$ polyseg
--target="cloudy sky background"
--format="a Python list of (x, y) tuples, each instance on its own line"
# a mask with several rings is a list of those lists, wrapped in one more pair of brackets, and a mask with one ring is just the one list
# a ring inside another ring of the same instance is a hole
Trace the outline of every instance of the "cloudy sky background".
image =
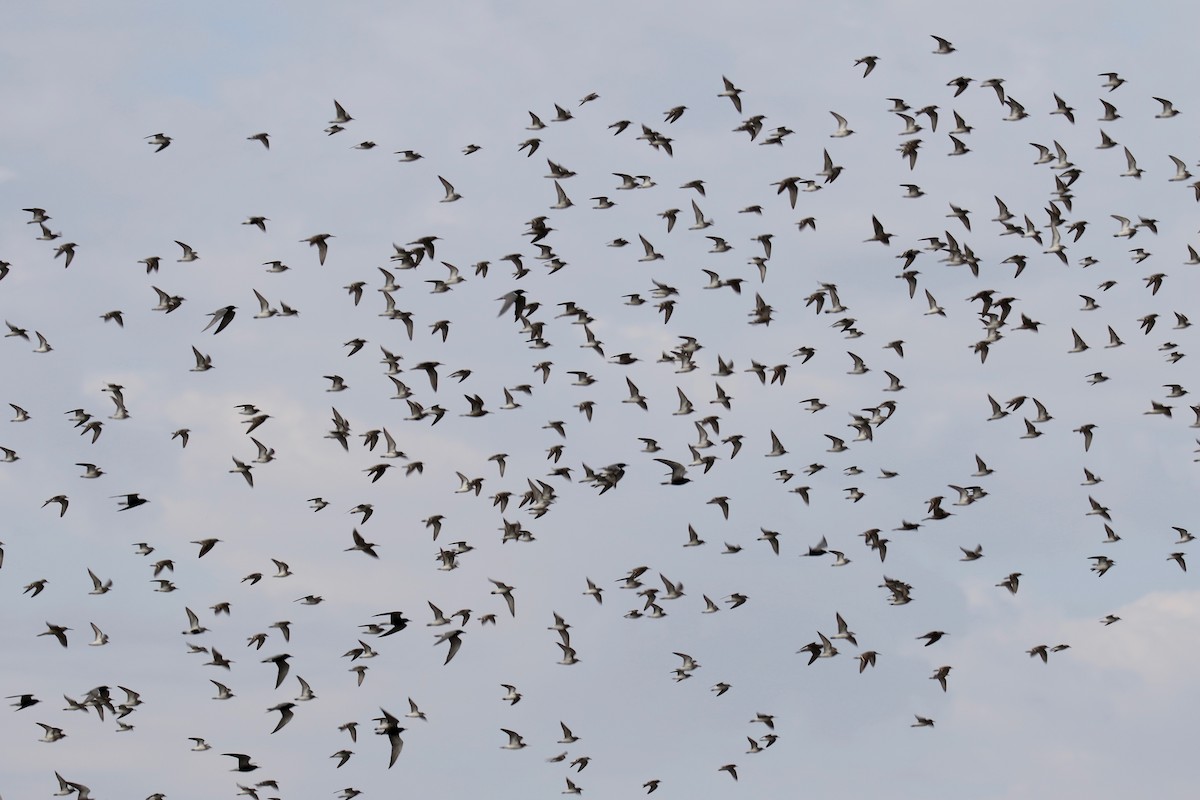
[[(12, 269), (0, 285), (0, 316), (50, 340), (46, 355), (16, 337), (0, 340), (1, 399), (29, 410), (30, 422), (0, 424), (0, 443), (21, 457), (0, 467), (3, 508), (1, 694), (36, 693), (42, 704), (3, 716), (1, 793), (11, 798), (51, 796), (56, 771), (103, 797), (232, 797), (237, 782), (277, 778), (281, 797), (412, 792), (521, 798), (558, 795), (568, 774), (589, 796), (632, 795), (654, 777), (662, 798), (809, 791), (1004, 798), (1076, 791), (1100, 798), (1184, 792), (1200, 593), (1172, 561), (1176, 526), (1196, 528), (1192, 396), (1167, 401), (1165, 383), (1191, 388), (1194, 329), (1172, 330), (1176, 311), (1200, 320), (1187, 246), (1200, 244), (1190, 181), (1172, 182), (1174, 154), (1194, 168), (1200, 101), (1176, 62), (1190, 47), (1195, 13), (1132, 16), (1115, 4), (1018, 5), (987, 19), (948, 3), (860, 4), (853, 14), (777, 3), (566, 6), (528, 2), (449, 7), (439, 4), (65, 5), (10, 10), (0, 54), (8, 119), (0, 134), (0, 256)], [(1082, 173), (1067, 220), (1090, 223), (1063, 265), (1034, 241), (1000, 234), (993, 195), (1044, 229), (1055, 174), (1028, 143), (1060, 142)], [(713, 413), (746, 444), (685, 486), (672, 488), (637, 437), (657, 438), (666, 458), (688, 463), (696, 418)], [(416, 333), (379, 316), (392, 245), (438, 235), (436, 260), (395, 275)], [(910, 300), (895, 255), (947, 230), (981, 258), (980, 278), (922, 251), (917, 298)], [(685, 585), (663, 620), (623, 618), (642, 601), (616, 581), (638, 565)], [(99, 684), (141, 692), (131, 731), (61, 707)], [(902, 161), (890, 97), (941, 108), (937, 133), (926, 127), (915, 171)], [(407, 631), (379, 641), (362, 688), (348, 670), (360, 623), (397, 608), (414, 620)], [(1018, 299), (1004, 337), (981, 365), (971, 346), (984, 335), (971, 295), (986, 288)], [(809, 667), (797, 650), (834, 626), (839, 611), (879, 663), (860, 676), (853, 645)], [(362, 471), (379, 462), (357, 435), (385, 425), (423, 473), (404, 477), (402, 460), (375, 485)], [(254, 434), (278, 453), (249, 487), (229, 468), (256, 455), (234, 406), (251, 402), (273, 417)], [(518, 287), (539, 303), (549, 349), (534, 351), (495, 299)], [(438, 426), (413, 421), (378, 363), (381, 345), (398, 354), (416, 401), (448, 410)], [(574, 472), (624, 461), (628, 473), (611, 493), (546, 476), (555, 443)], [(460, 654), (444, 668), (427, 604), (473, 611)], [(405, 751), (389, 772), (386, 741), (370, 732), (380, 707), (401, 716), (411, 696), (430, 719), (406, 720)], [(770, 183), (820, 171), (824, 148), (845, 172), (790, 208)], [(1038, 397), (1053, 416), (1037, 439), (1021, 440), (1030, 405), (990, 423), (988, 398)], [(584, 348), (583, 327), (553, 317), (567, 300), (588, 309), (608, 357), (628, 350), (643, 360), (624, 368)], [(185, 605), (213, 630), (194, 640), (235, 660), (228, 673), (185, 651)], [(893, 399), (899, 409), (870, 442), (854, 442), (848, 415)], [(732, 129), (752, 113), (796, 131), (782, 147), (760, 146)], [(556, 230), (546, 240), (569, 266), (550, 276), (522, 231), (539, 214)], [(514, 507), (529, 478), (555, 485), (559, 501), (539, 520)], [(680, 290), (671, 321), (620, 296), (649, 293), (654, 278)], [(502, 544), (492, 493), (515, 494), (504, 519), (521, 521), (537, 541)], [(297, 674), (317, 693), (277, 735), (268, 708), (298, 695)], [(700, 340), (694, 373), (654, 362), (683, 335)], [(745, 754), (756, 712), (777, 714), (776, 745)], [(1017, 123), (979, 81), (998, 76), (1032, 116)], [(824, 283), (835, 283), (846, 314), (815, 314), (803, 302)], [(552, 611), (567, 618), (580, 664), (559, 666)], [(89, 445), (63, 412), (81, 406), (105, 421), (102, 437)], [(376, 507), (362, 531), (381, 559), (349, 551), (357, 503)], [(561, 184), (576, 205), (556, 211), (546, 157), (579, 173)], [(1159, 233), (1119, 239), (1113, 214), (1158, 219)], [(256, 319), (255, 289), (300, 311), (298, 318)], [(948, 158), (954, 108), (973, 126), (966, 157)], [(176, 593), (153, 593), (150, 563), (174, 558)], [(459, 540), (475, 546), (452, 572), (437, 570), (437, 548)], [(955, 516), (900, 533), (939, 494)], [(352, 423), (351, 452), (326, 438), (333, 406)], [(40, 242), (22, 207), (45, 207), (59, 241)], [(752, 361), (790, 365), (783, 387), (742, 372)], [(674, 139), (674, 158), (634, 139), (642, 122)], [(1099, 151), (1100, 128), (1135, 154), (1145, 177), (1128, 179), (1121, 147)], [(201, 332), (211, 311), (232, 303), (239, 314), (220, 336)], [(705, 290), (705, 269), (746, 280), (742, 294)], [(911, 605), (888, 606), (883, 574), (914, 585)], [(446, 260), (468, 279), (446, 294), (428, 293)], [(750, 263), (764, 232), (776, 235), (765, 283)], [(131, 419), (112, 422), (106, 383), (123, 384)], [(1088, 495), (1110, 508), (1120, 543), (1106, 544)], [(798, 557), (823, 536), (853, 563)], [(652, 175), (653, 190), (617, 192), (614, 172)], [(777, 311), (770, 327), (746, 325), (758, 291)], [(291, 652), (292, 673), (277, 691), (265, 657)], [(857, 535), (872, 527), (891, 540), (885, 565)], [(948, 485), (983, 485), (989, 497), (963, 508)], [(702, 663), (689, 681), (672, 682), (678, 650)], [(187, 299), (177, 312), (159, 314), (152, 285)], [(718, 96), (723, 74), (743, 90), (744, 114)], [(516, 586), (517, 616), (511, 619), (489, 578)], [(249, 753), (261, 770), (237, 776), (225, 752)], [(650, 400), (648, 413), (624, 402), (627, 375)], [(519, 410), (501, 411), (502, 388), (526, 383)], [(68, 650), (40, 633), (48, 622), (72, 627)], [(456, 494), (459, 473), (485, 479), (482, 496)], [(327, 137), (335, 97), (355, 120)], [(333, 233), (325, 266), (302, 238)], [(151, 503), (122, 513), (112, 495), (137, 491)], [(1055, 91), (1076, 109), (1076, 125), (1051, 114)], [(463, 394), (480, 394), (492, 414), (471, 420)], [(533, 271), (518, 282), (502, 256), (516, 251)], [(889, 247), (870, 242), (872, 214), (895, 236)], [(64, 728), (66, 740), (40, 744), (38, 721)], [(192, 345), (212, 356), (215, 370), (193, 374)], [(689, 232), (693, 198), (715, 226)], [(415, 363), (442, 362), (437, 394)], [(70, 270), (52, 252), (65, 240), (79, 244)], [(1096, 73), (1116, 70), (1129, 82), (1110, 94)], [(1118, 106), (1122, 119), (1098, 124), (1101, 96)], [(950, 203), (972, 210), (972, 232), (947, 215)], [(781, 556), (757, 539), (760, 527), (780, 531)], [(1098, 553), (1118, 562), (1102, 579), (1087, 569)], [(581, 594), (589, 577), (606, 589), (603, 607)], [(831, 324), (846, 315), (865, 335), (849, 340)], [(640, 264), (640, 233), (666, 258)], [(716, 380), (734, 399), (730, 412), (711, 404)], [(529, 747), (509, 753), (501, 727), (521, 733)], [(994, 585), (1012, 572), (1024, 573), (1015, 597)], [(62, 492), (72, 501), (64, 518), (42, 502)], [(1045, 665), (1027, 649), (1069, 643)], [(1022, 312), (1043, 323), (1040, 333), (1012, 330)], [(181, 265), (175, 239), (195, 247), (201, 260)], [(871, 53), (881, 61), (866, 80), (853, 60)], [(1172, 99), (1182, 114), (1164, 121), (1154, 96)], [(108, 474), (85, 482), (76, 462), (95, 462)], [(833, 140), (831, 109), (857, 133)], [(93, 598), (87, 567), (115, 586)], [(237, 697), (216, 703), (210, 678), (230, 685)], [(946, 82), (960, 74), (976, 80), (958, 99)], [(933, 33), (953, 41), (958, 52), (934, 56)], [(1173, 418), (1145, 415), (1153, 400), (1174, 405)], [(174, 142), (157, 154), (144, 137), (162, 131)], [(980, 544), (986, 557), (961, 564), (959, 548)], [(1030, 264), (1018, 279), (1004, 259), (1019, 252)], [(951, 634), (927, 649), (915, 637), (933, 629)], [(288, 562), (295, 576), (274, 580), (271, 557)], [(339, 770), (327, 756), (346, 746), (356, 755)], [(829, 454), (825, 433), (847, 439), (849, 451)], [(440, 174), (464, 197), (443, 205)], [(706, 234), (724, 237), (735, 249), (712, 254)], [(772, 429), (790, 452), (767, 460)], [(698, 412), (676, 417), (678, 386)], [(515, 684), (525, 697), (510, 708), (500, 683)], [(544, 140), (531, 159), (516, 148), (532, 135)], [(446, 516), (437, 544), (421, 520)], [(113, 639), (87, 648), (92, 621)], [(1098, 425), (1089, 453), (1074, 427)], [(200, 561), (193, 539), (223, 540)], [(569, 370), (587, 370), (598, 382), (574, 387)], [(1156, 271), (1168, 276), (1155, 296), (1142, 279)], [(714, 380), (718, 353), (739, 371)], [(948, 693), (928, 675), (952, 665)], [(412, 148), (425, 158), (401, 165), (392, 152)], [(272, 634), (261, 652), (244, 645), (258, 631)], [(673, 233), (656, 214), (683, 208)], [(690, 523), (708, 544), (683, 549)], [(205, 737), (214, 749), (192, 753), (187, 736)], [(818, 351), (805, 366), (790, 355), (803, 345)], [(357, 307), (342, 286), (368, 283)], [(47, 591), (32, 600), (21, 589), (41, 578)], [(447, 342), (429, 331), (441, 319), (452, 321)], [(751, 599), (734, 611), (722, 599), (737, 591)], [(1071, 355), (1073, 327), (1092, 349)], [(811, 415), (800, 401), (816, 396), (829, 406)], [(276, 258), (292, 269), (268, 275), (261, 263)], [(729, 521), (706, 500), (729, 496)], [(910, 729), (915, 714), (935, 719), (935, 729)], [(900, 184), (912, 182), (927, 196), (905, 200)], [(689, 109), (671, 126), (662, 114), (677, 104)], [(619, 205), (599, 212), (588, 198), (604, 195)], [(581, 740), (560, 746), (561, 719)], [(290, 644), (268, 625), (291, 620)], [(358, 720), (357, 745), (336, 726)], [(488, 456), (510, 454), (504, 479)], [(850, 376), (852, 350), (871, 370)], [(975, 479), (977, 453), (996, 473)], [(591, 424), (572, 406), (595, 400)], [(577, 118), (552, 124), (556, 102)], [(925, 288), (947, 311), (929, 316)], [(1127, 344), (1105, 350), (1110, 325)], [(545, 386), (532, 364), (555, 363)], [(267, 234), (240, 222), (266, 215)], [(270, 131), (270, 151), (245, 137)], [(124, 329), (99, 317), (123, 309)], [(704, 179), (706, 197), (678, 186)], [(186, 451), (169, 433), (191, 428)], [(351, 388), (327, 394), (331, 373)], [(810, 505), (787, 490), (811, 485)], [(369, 341), (350, 359), (343, 341)], [(889, 394), (887, 369), (907, 387)], [(1104, 482), (1081, 487), (1085, 466)], [(157, 275), (136, 261), (161, 256)], [(1138, 318), (1161, 315), (1147, 336)], [(563, 419), (566, 439), (542, 426)], [(737, 784), (716, 768), (737, 763)], [(723, 611), (702, 615), (707, 594)], [(904, 339), (904, 359), (883, 345)], [(206, 609), (230, 601), (230, 618)], [(531, 110), (548, 126), (529, 132)]]

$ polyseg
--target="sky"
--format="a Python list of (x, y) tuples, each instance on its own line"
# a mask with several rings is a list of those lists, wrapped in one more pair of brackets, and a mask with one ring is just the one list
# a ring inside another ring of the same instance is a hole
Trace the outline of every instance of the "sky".
[[(945, 2), (857, 3), (855, 13), (783, 3), (553, 3), (127, 4), (12, 8), (0, 50), (6, 123), (0, 131), (0, 318), (0, 401), (27, 411), (0, 421), (2, 541), (0, 695), (41, 701), (0, 715), (0, 797), (54, 797), (61, 776), (100, 797), (232, 798), (245, 785), (266, 799), (432, 792), (444, 797), (636, 796), (657, 780), (656, 798), (763, 796), (794, 789), (900, 797), (1179, 796), (1192, 785), (1187, 764), (1200, 603), (1181, 530), (1195, 529), (1197, 437), (1193, 385), (1198, 190), (1169, 157), (1194, 170), (1200, 97), (1178, 67), (1197, 12), (1131, 16), (1113, 2), (1045, 7), (1022, 1), (987, 19)], [(125, 718), (65, 709), (100, 685), (142, 700)], [(382, 709), (400, 719), (404, 749), (389, 769), (389, 739), (374, 732)], [(270, 416), (251, 434), (275, 455), (260, 464), (240, 405)], [(412, 622), (388, 638), (363, 627), (396, 610)], [(363, 435), (386, 429), (404, 456), (389, 459)], [(950, 237), (977, 259), (978, 273), (946, 259)], [(584, 474), (613, 465), (620, 480), (603, 494)], [(554, 614), (565, 619), (578, 663), (565, 664)], [(554, 497), (539, 517), (521, 497), (546, 485)], [(995, 78), (1029, 116), (1020, 120), (984, 81)], [(837, 654), (810, 662), (805, 646), (825, 636)], [(909, 583), (911, 603), (893, 604), (886, 579)], [(462, 645), (451, 662), (437, 636), (459, 629)], [(102, 423), (96, 440), (73, 420), (73, 408)], [(335, 413), (351, 428), (345, 450), (330, 434)], [(908, 134), (891, 98), (900, 98), (921, 130)], [(184, 301), (169, 314), (155, 310), (158, 289)], [(385, 283), (413, 329), (386, 314)], [(248, 754), (258, 770), (238, 774), (226, 753)], [(886, 541), (886, 561), (860, 535), (875, 528)], [(277, 689), (272, 658), (284, 653), (291, 670)], [(438, 626), (430, 606), (470, 614)], [(785, 181), (816, 181), (790, 204)], [(536, 217), (550, 228), (538, 247), (527, 232)], [(622, 174), (649, 177), (647, 188), (622, 189)], [(527, 541), (503, 541), (505, 523), (521, 525)], [(331, 134), (336, 100), (353, 119)], [(207, 326), (225, 306), (237, 308), (227, 327)], [(328, 233), (325, 263), (306, 239)], [(754, 324), (756, 303), (771, 306), (770, 324)], [(186, 636), (190, 608), (208, 631)], [(519, 290), (524, 320), (502, 307)], [(919, 138), (914, 166), (896, 149)], [(118, 385), (128, 418), (118, 413), (107, 386)], [(659, 458), (687, 468), (682, 486)], [(512, 615), (495, 582), (514, 587)], [(691, 365), (670, 354), (694, 341)], [(834, 638), (840, 614), (856, 639)], [(436, 390), (419, 363), (438, 362)], [(282, 702), (295, 716), (274, 734)], [(356, 530), (379, 556), (353, 549)], [(47, 626), (69, 627), (63, 649)], [(1121, 117), (1101, 123), (1103, 98)], [(39, 722), (66, 734), (46, 743)], [(422, 250), (415, 268), (393, 257)], [(1049, 250), (1057, 230), (1067, 262)], [(149, 502), (122, 511), (129, 492)], [(300, 701), (299, 675), (317, 697)], [(92, 622), (109, 638), (92, 647)]]

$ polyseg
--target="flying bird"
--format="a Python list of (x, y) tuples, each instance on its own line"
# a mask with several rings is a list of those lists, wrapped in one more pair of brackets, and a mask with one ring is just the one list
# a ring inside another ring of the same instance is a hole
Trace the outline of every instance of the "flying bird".
[(931, 35), (937, 43), (937, 49), (935, 49), (934, 54), (948, 54), (954, 52), (956, 48), (947, 40), (939, 36)]
[(174, 139), (160, 132), (149, 136), (145, 137), (150, 145), (155, 147), (155, 153), (160, 152), (170, 145)]
[(319, 264), (324, 265), (328, 252), (328, 238), (335, 238), (332, 234), (324, 233), (316, 234), (305, 239), (300, 240), (301, 243), (307, 243), (312, 247), (316, 247), (318, 251)]
[(456, 192), (454, 186), (444, 178), (438, 175), (438, 178), (442, 185), (445, 191), (445, 195), (440, 202), (447, 203), (459, 200), (462, 196)]

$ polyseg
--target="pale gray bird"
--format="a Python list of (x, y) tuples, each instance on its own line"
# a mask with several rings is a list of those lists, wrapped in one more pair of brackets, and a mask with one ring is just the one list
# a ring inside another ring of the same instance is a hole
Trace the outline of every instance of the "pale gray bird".
[(527, 746), (523, 739), (523, 737), (515, 732), (508, 729), (501, 729), (508, 737), (508, 743), (501, 746), (501, 749), (517, 750)]
[(1174, 108), (1173, 103), (1169, 100), (1159, 97), (1154, 97), (1153, 99), (1161, 104), (1162, 108), (1160, 113), (1156, 114), (1154, 118), (1163, 119), (1167, 119), (1178, 115), (1180, 112)]
[(437, 176), (445, 191), (445, 196), (439, 201), (444, 203), (453, 202), (462, 198), (462, 196), (456, 192), (454, 186), (442, 176)]

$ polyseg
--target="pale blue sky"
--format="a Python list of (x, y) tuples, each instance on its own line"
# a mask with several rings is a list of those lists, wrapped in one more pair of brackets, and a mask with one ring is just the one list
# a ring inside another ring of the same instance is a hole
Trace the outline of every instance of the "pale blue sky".
[[(781, 4), (138, 4), (14, 8), (0, 44), (0, 317), (49, 339), (44, 355), (17, 337), (0, 340), (0, 401), (27, 408), (28, 422), (0, 421), (0, 444), (21, 456), (0, 466), (5, 599), (0, 695), (33, 693), (43, 702), (3, 713), (0, 793), (9, 798), (53, 796), (56, 771), (100, 797), (233, 797), (238, 782), (276, 778), (283, 798), (328, 797), (354, 786), (366, 799), (398, 791), (507, 799), (559, 795), (567, 775), (590, 797), (636, 796), (653, 777), (659, 798), (819, 794), (1015, 798), (1184, 794), (1200, 593), (1167, 554), (1187, 550), (1171, 527), (1196, 528), (1193, 395), (1167, 400), (1168, 383), (1194, 389), (1194, 328), (1174, 329), (1176, 311), (1198, 321), (1193, 180), (1173, 182), (1168, 154), (1195, 168), (1200, 99), (1178, 68), (1196, 13), (1133, 14), (1116, 5), (1015, 3), (990, 19), (956, 5), (860, 3), (854, 13)], [(1034, 165), (1037, 144), (1059, 142), (1082, 173), (1062, 227), (1069, 265), (1045, 253), (1055, 188), (1052, 165)], [(681, 488), (660, 485), (668, 470), (654, 456), (690, 463), (693, 419), (720, 414), (716, 467)], [(943, 253), (921, 251), (917, 297), (909, 300), (896, 255), (948, 231), (981, 259), (981, 276), (937, 262)], [(397, 308), (413, 312), (414, 341), (399, 322), (379, 317), (392, 250), (422, 236), (438, 235), (436, 259), (395, 273)], [(617, 580), (637, 565), (685, 586), (663, 619), (624, 619), (644, 602)], [(145, 701), (118, 734), (110, 716), (60, 710), (96, 685), (130, 686)], [(403, 608), (410, 629), (386, 639), (362, 638), (379, 652), (360, 688), (343, 655), (377, 613)], [(904, 126), (886, 98), (940, 107), (914, 170), (896, 152)], [(360, 433), (385, 426), (424, 472), (404, 478), (402, 460), (373, 485)], [(278, 455), (246, 486), (230, 459), (256, 455), (234, 406), (251, 402), (272, 416), (254, 435)], [(1018, 299), (984, 365), (971, 349), (981, 337), (980, 289)], [(547, 448), (564, 445), (562, 461), (578, 479), (583, 467), (628, 464), (616, 490), (597, 490), (548, 475)], [(539, 304), (547, 350), (535, 350), (495, 299), (522, 288)], [(403, 356), (400, 378), (424, 406), (448, 411), (438, 426), (411, 421), (379, 361), (381, 346)], [(427, 604), (471, 611), (462, 651), (445, 667)], [(429, 720), (405, 719), (405, 750), (389, 772), (386, 741), (371, 732), (380, 707), (402, 715), (412, 697)], [(794, 211), (771, 184), (791, 176), (820, 179), (823, 149), (845, 170), (836, 182), (800, 196)], [(835, 630), (837, 612), (860, 645), (809, 666), (797, 650)], [(192, 607), (211, 632), (191, 638), (235, 661), (228, 673), (188, 654), (180, 632)], [(988, 394), (1003, 402), (1022, 394), (1043, 402), (1053, 419), (1024, 434), (1032, 400), (1006, 418), (989, 422)], [(782, 147), (759, 146), (736, 126), (760, 113), (795, 132)], [(608, 364), (557, 304), (586, 307), (607, 356), (631, 351), (639, 362)], [(522, 231), (538, 215), (555, 229), (545, 240), (568, 265), (552, 275)], [(553, 484), (558, 501), (540, 520), (516, 507), (529, 478)], [(1047, 236), (1045, 243), (1002, 235), (995, 195)], [(850, 416), (891, 399), (897, 416), (856, 443)], [(548, 628), (556, 611), (569, 622), (580, 664), (555, 664), (563, 656)], [(776, 714), (779, 742), (748, 755), (756, 712)], [(1007, 123), (1008, 108), (978, 82), (1000, 76), (1031, 117)], [(295, 720), (271, 736), (277, 714), (305, 677), (319, 699), (297, 704)], [(835, 283), (845, 313), (819, 315), (803, 301), (824, 283)], [(695, 371), (655, 362), (693, 335), (701, 344)], [(1113, 215), (1156, 218), (1159, 233), (1114, 237)], [(93, 446), (62, 413), (85, 407), (105, 424)], [(154, 594), (149, 565), (173, 559), (178, 592)], [(45, 207), (62, 239), (38, 242), (25, 207)], [(381, 559), (349, 551), (359, 502), (376, 515), (357, 527)], [(329, 440), (331, 405), (351, 421), (351, 452)], [(972, 152), (948, 158), (953, 109), (975, 130), (961, 138)], [(650, 294), (656, 279), (679, 291), (665, 326)], [(218, 337), (202, 330), (212, 310), (235, 304), (238, 316)], [(953, 517), (897, 532), (902, 520), (919, 521), (936, 494)], [(789, 364), (785, 385), (760, 385), (750, 364)], [(556, 203), (546, 158), (578, 174), (559, 181), (575, 206)], [(437, 547), (466, 541), (459, 570), (438, 571)], [(642, 123), (673, 139), (673, 158), (636, 139)], [(824, 535), (851, 563), (799, 556)], [(709, 290), (703, 268), (744, 281), (742, 294)], [(746, 325), (759, 292), (777, 311), (770, 327)], [(106, 383), (124, 385), (130, 419), (114, 421)], [(256, 290), (299, 317), (257, 319)], [(912, 584), (913, 603), (893, 608), (881, 580)], [(520, 521), (537, 541), (501, 544), (502, 520)], [(879, 527), (890, 541), (884, 565), (858, 534)], [(982, 485), (983, 501), (958, 508), (950, 485)], [(156, 313), (154, 286), (186, 298), (180, 310)], [(1088, 513), (1090, 496), (1109, 508), (1120, 541)], [(614, 173), (650, 175), (657, 185), (622, 192)], [(775, 234), (765, 283), (748, 261)], [(873, 215), (894, 235), (890, 247), (864, 240)], [(262, 767), (243, 777), (221, 753), (247, 753)], [(137, 490), (151, 502), (127, 513), (110, 496)], [(458, 493), (457, 473), (484, 478), (482, 497)], [(702, 664), (688, 681), (671, 681), (684, 651)], [(724, 75), (744, 91), (739, 115), (720, 93)], [(327, 137), (335, 97), (355, 119)], [(511, 619), (489, 578), (516, 586)], [(68, 626), (71, 646), (40, 636), (47, 622)], [(1070, 644), (1045, 664), (1025, 652), (1038, 645)], [(627, 376), (649, 400), (649, 412), (625, 402)], [(302, 239), (331, 233), (326, 265)], [(262, 659), (292, 655), (284, 685)], [(212, 356), (215, 369), (191, 373), (193, 346)], [(482, 419), (460, 417), (478, 392), (491, 413)], [(450, 261), (467, 280), (437, 295)], [(1129, 82), (1110, 94), (1097, 73), (1116, 70)], [(520, 253), (531, 272), (515, 281), (505, 254)], [(1054, 92), (1075, 108), (1076, 124), (1054, 114)], [(416, 363), (441, 362), (436, 394)], [(1117, 105), (1122, 118), (1099, 124), (1101, 97)], [(533, 387), (504, 412), (502, 387)], [(1117, 562), (1103, 579), (1088, 570), (1097, 554)], [(605, 589), (603, 607), (582, 594), (589, 577)], [(759, 540), (760, 527), (780, 532), (781, 555)], [(856, 654), (878, 650), (876, 667), (859, 675)], [(527, 749), (503, 751), (507, 727), (525, 738)], [(195, 247), (200, 261), (180, 264), (176, 239)], [(732, 410), (712, 404), (715, 382), (734, 397)], [(639, 263), (643, 234), (665, 258)], [(1015, 596), (996, 586), (1009, 572), (1023, 573)], [(933, 33), (953, 41), (956, 53), (934, 56)], [(971, 210), (972, 231), (951, 217), (949, 203)], [(88, 567), (114, 590), (91, 597)], [(75, 464), (92, 461), (107, 473), (88, 482)], [(856, 132), (830, 139), (837, 110)], [(173, 144), (157, 154), (144, 138), (163, 131)], [(963, 563), (959, 548), (983, 544), (984, 559)], [(440, 204), (443, 175), (464, 199)], [(1173, 418), (1144, 414), (1154, 401), (1174, 405)], [(692, 199), (713, 228), (692, 231)], [(915, 638), (934, 629), (950, 634), (927, 649)], [(1125, 178), (1127, 146), (1146, 173)], [(437, 544), (421, 521), (445, 515)], [(201, 561), (192, 540), (223, 541)], [(193, 432), (186, 451), (169, 438), (181, 426)], [(162, 271), (147, 276), (138, 259), (159, 256)], [(42, 744), (39, 721), (68, 736)], [(765, 459), (773, 430), (787, 456)], [(54, 246), (76, 242), (69, 271)], [(1088, 453), (1074, 427), (1096, 425)], [(276, 579), (272, 557), (289, 563), (293, 577)], [(690, 523), (707, 543), (683, 549)], [(112, 641), (88, 647), (95, 621)], [(394, 151), (414, 149), (423, 160), (398, 164)], [(593, 386), (573, 386), (572, 369), (591, 373)], [(863, 80), (854, 59), (880, 56)], [(342, 769), (328, 757), (347, 747), (355, 752)], [(581, 738), (560, 746), (560, 719)], [(714, 379), (719, 354), (738, 372)], [(61, 520), (46, 498), (70, 496)], [(929, 676), (951, 666), (947, 693)], [(818, 396), (828, 407), (810, 414), (800, 401)], [(854, 351), (871, 370), (848, 376)], [(336, 727), (360, 722), (357, 745)], [(677, 387), (696, 405), (678, 416)], [(210, 678), (237, 696), (218, 703)], [(974, 478), (978, 453), (996, 473)], [(361, 305), (342, 288), (365, 281)], [(32, 600), (22, 590), (44, 578), (46, 589)], [(157, 548), (148, 559), (132, 552), (139, 540)], [(330, 506), (315, 514), (306, 499), (322, 495)], [(231, 602), (232, 615), (214, 618), (210, 606)], [(738, 609), (723, 601), (739, 591), (751, 598)], [(488, 498), (513, 493), (503, 515)], [(709, 499), (728, 496), (727, 522)], [(1008, 256), (1028, 256), (1018, 279)]]

